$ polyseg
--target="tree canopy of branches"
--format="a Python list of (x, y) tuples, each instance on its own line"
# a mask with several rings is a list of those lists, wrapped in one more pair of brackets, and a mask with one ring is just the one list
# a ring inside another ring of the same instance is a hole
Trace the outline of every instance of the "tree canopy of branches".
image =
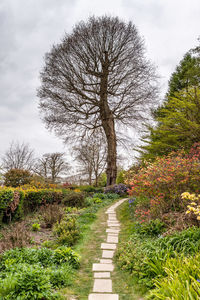
[(136, 28), (132, 22), (126, 23), (122, 21), (117, 17), (112, 17), (104, 16), (102, 17), (92, 17), (86, 22), (81, 22), (76, 25), (70, 35), (66, 34), (60, 44), (54, 45), (50, 52), (46, 54), (44, 70), (41, 73), (41, 86), (38, 91), (38, 95), (40, 98), (40, 108), (43, 114), (44, 121), (50, 129), (54, 129), (57, 134), (65, 138), (75, 138), (75, 135), (84, 136), (88, 131), (92, 131), (100, 127), (104, 130), (107, 142), (107, 185), (115, 184), (117, 172), (117, 140), (116, 129), (123, 125), (135, 128), (148, 113), (153, 105), (155, 105), (156, 84), (154, 68), (145, 57), (144, 50), (144, 42), (140, 37)]
[(32, 170), (34, 163), (34, 151), (31, 149), (30, 148), (28, 144), (16, 142), (12, 142), (10, 145), (9, 149), (7, 150), (2, 159), (2, 165), (3, 169), (7, 170), (7, 171), (12, 169), (29, 170), (29, 171)]
[(59, 177), (59, 176), (66, 173), (66, 172), (69, 168), (69, 166), (64, 157), (64, 153), (61, 153), (58, 152), (54, 153), (48, 153), (43, 155), (42, 158), (37, 161), (35, 168), (35, 173), (36, 173), (47, 180), (48, 180), (54, 184)]
[(106, 153), (107, 155), (106, 146), (106, 139), (99, 130), (96, 133), (91, 136), (89, 136), (83, 140), (77, 145), (73, 148), (73, 154), (75, 155), (75, 159), (79, 162), (82, 169), (83, 174), (86, 174), (88, 177), (88, 182), (90, 186), (92, 183), (93, 175), (95, 179), (95, 184), (97, 187), (99, 177), (105, 169), (106, 161)]

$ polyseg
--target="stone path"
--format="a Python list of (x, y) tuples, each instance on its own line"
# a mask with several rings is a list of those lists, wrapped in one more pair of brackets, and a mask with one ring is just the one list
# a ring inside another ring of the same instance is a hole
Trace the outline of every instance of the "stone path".
[(102, 258), (100, 259), (100, 263), (94, 263), (93, 266), (94, 283), (93, 288), (93, 293), (89, 294), (88, 300), (119, 300), (119, 295), (112, 293), (112, 285), (111, 272), (115, 269), (112, 261), (114, 254), (115, 249), (116, 251), (118, 240), (118, 236), (120, 229), (120, 224), (117, 219), (115, 209), (125, 201), (128, 199), (122, 199), (107, 209), (106, 214), (108, 214), (107, 226), (108, 226), (106, 230), (107, 236), (106, 242), (101, 244), (102, 254)]

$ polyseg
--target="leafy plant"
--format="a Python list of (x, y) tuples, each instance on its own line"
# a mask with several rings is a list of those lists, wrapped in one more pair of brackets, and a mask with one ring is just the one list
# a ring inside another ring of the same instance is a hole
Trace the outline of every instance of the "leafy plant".
[(154, 219), (156, 220), (151, 220), (148, 222), (143, 223), (135, 222), (135, 231), (140, 234), (142, 235), (153, 236), (157, 236), (163, 233), (165, 229), (166, 226), (165, 223), (164, 223), (158, 219)]
[(71, 207), (83, 207), (84, 205), (84, 199), (85, 197), (84, 193), (80, 192), (76, 192), (70, 191), (72, 192), (69, 192), (65, 194), (64, 195), (63, 199), (62, 201), (64, 205)]
[(80, 256), (73, 250), (69, 247), (61, 246), (63, 247), (59, 247), (54, 251), (53, 262), (60, 265), (64, 263), (68, 263), (74, 267), (74, 268), (78, 268), (80, 264)]
[(36, 223), (32, 224), (32, 231), (39, 231), (41, 228), (39, 223)]
[(79, 237), (79, 235), (80, 235), (78, 226), (77, 219), (74, 215), (69, 216), (67, 215), (59, 224), (58, 222), (54, 225), (53, 229), (53, 233), (56, 235), (58, 243), (62, 244), (66, 244), (70, 246), (75, 244), (75, 243)]
[(168, 299), (180, 300), (187, 299), (200, 299), (200, 256), (198, 253), (196, 256), (187, 258), (182, 256), (171, 259), (167, 259), (163, 267), (166, 273), (166, 278), (157, 278), (155, 282), (156, 289), (152, 290), (148, 298), (149, 299), (159, 299), (163, 300)]

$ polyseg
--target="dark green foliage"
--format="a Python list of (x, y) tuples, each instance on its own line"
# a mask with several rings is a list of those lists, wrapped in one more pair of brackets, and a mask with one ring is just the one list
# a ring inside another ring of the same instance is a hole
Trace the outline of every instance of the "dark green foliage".
[(53, 258), (53, 262), (57, 264), (57, 265), (61, 265), (65, 263), (67, 263), (74, 267), (74, 268), (78, 268), (80, 264), (80, 256), (73, 250), (69, 247), (61, 246), (63, 247), (58, 247), (54, 252)]
[(148, 299), (156, 299), (167, 300), (165, 299), (182, 300), (187, 299), (196, 300), (200, 299), (200, 255), (198, 254), (189, 258), (183, 257), (177, 257), (173, 259), (168, 259), (164, 265), (166, 276), (165, 278), (157, 278), (155, 283), (156, 287), (153, 291), (152, 290)]
[[(14, 274), (13, 276), (12, 274), (7, 278), (1, 281), (0, 290), (0, 295), (3, 296), (3, 299), (25, 299), (29, 300), (36, 299), (53, 299), (52, 297), (50, 280), (49, 275), (45, 274), (41, 267), (35, 265), (33, 266), (24, 265), (20, 272)], [(8, 286), (8, 279), (11, 283), (10, 289)]]
[(74, 245), (75, 243), (78, 239), (80, 234), (77, 221), (77, 217), (74, 215), (67, 215), (59, 224), (58, 222), (54, 225), (53, 230), (53, 231), (57, 238), (57, 242), (60, 244), (62, 244), (70, 246)]
[(169, 89), (164, 102), (154, 113), (154, 117), (157, 123), (157, 127), (155, 128), (147, 126), (147, 130), (148, 134), (141, 139), (145, 144), (139, 148), (143, 159), (149, 159), (154, 160), (156, 156), (161, 156), (182, 148), (188, 150), (192, 145), (200, 140), (200, 60), (200, 54), (199, 47), (195, 49), (191, 49), (183, 58), (172, 75), (169, 82)]
[(61, 264), (63, 265), (59, 268), (53, 268), (48, 272), (50, 277), (50, 282), (54, 289), (55, 288), (60, 288), (68, 286), (71, 284), (73, 277), (73, 271), (70, 265), (66, 264)]
[(10, 187), (17, 187), (22, 185), (29, 184), (30, 183), (32, 179), (32, 175), (31, 174), (28, 170), (18, 169), (12, 169), (8, 171), (4, 174), (4, 185)]
[(44, 190), (34, 191), (28, 191), (25, 196), (24, 203), (25, 209), (28, 210), (32, 211), (39, 207), (39, 206), (48, 204), (57, 203), (57, 204), (61, 203), (61, 202), (63, 198), (63, 193), (59, 191), (55, 191), (48, 189)]
[(66, 193), (64, 196), (62, 201), (64, 205), (71, 207), (82, 207), (84, 206), (84, 202), (85, 194), (80, 192), (75, 192), (71, 191), (71, 192)]
[(127, 270), (137, 278), (138, 282), (147, 287), (151, 289), (154, 285), (154, 279), (158, 277), (166, 277), (166, 272), (164, 267), (165, 263), (168, 258), (176, 258), (180, 255), (192, 255), (196, 253), (200, 250), (200, 228), (194, 227), (177, 233), (170, 236), (162, 237), (152, 240), (136, 233), (133, 234), (128, 242), (129, 243), (124, 244), (118, 249), (117, 254), (118, 265), (123, 269)]
[(141, 224), (142, 223), (136, 222), (135, 221), (134, 227), (136, 232), (142, 235), (147, 236), (157, 236), (163, 233), (165, 230), (166, 225), (161, 221), (158, 219), (154, 219), (156, 220), (150, 220), (149, 222), (145, 222)]
[(200, 63), (199, 65), (200, 59), (200, 55), (197, 56), (192, 53), (194, 51), (190, 51), (184, 55), (183, 59), (181, 60), (174, 73), (172, 73), (169, 83), (168, 97), (169, 96), (174, 96), (176, 92), (178, 92), (182, 90), (183, 89), (187, 89), (192, 86), (199, 86), (200, 82), (199, 83), (200, 73)]

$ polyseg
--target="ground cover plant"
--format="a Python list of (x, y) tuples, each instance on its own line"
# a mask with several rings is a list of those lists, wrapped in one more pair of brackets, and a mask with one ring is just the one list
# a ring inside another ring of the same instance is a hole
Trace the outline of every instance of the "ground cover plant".
[(43, 248), (39, 249), (29, 248), (17, 248), (6, 251), (0, 256), (0, 267), (1, 273), (0, 294), (3, 299), (56, 299), (60, 296), (53, 290), (70, 285), (72, 280), (73, 272), (80, 264), (80, 258), (77, 253), (70, 248), (66, 247), (61, 247), (54, 250)]

